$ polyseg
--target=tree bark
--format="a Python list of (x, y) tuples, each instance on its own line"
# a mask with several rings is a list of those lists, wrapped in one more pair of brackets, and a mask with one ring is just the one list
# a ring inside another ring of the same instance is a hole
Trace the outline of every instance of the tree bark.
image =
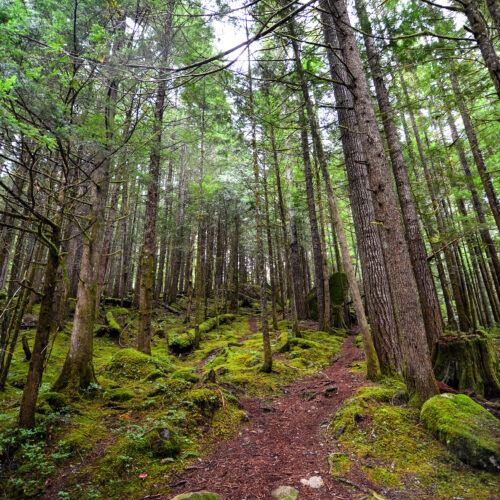
[(396, 317), (403, 361), (403, 373), (408, 391), (418, 405), (439, 392), (433, 375), (421, 306), (418, 297), (417, 285), (412, 270), (407, 246), (404, 236), (386, 161), (384, 146), (380, 136), (364, 71), (353, 30), (350, 24), (344, 0), (327, 0), (328, 11), (336, 24), (343, 60), (352, 78), (350, 89), (353, 94), (360, 135), (365, 154), (369, 153), (369, 174), (375, 209), (376, 223), (380, 231)]
[(316, 292), (319, 329), (325, 331), (328, 326), (327, 316), (329, 312), (325, 310), (325, 294), (329, 291), (324, 289), (324, 285), (323, 264), (322, 259), (321, 244), (317, 220), (315, 204), (314, 187), (312, 175), (311, 161), (309, 151), (309, 143), (304, 112), (302, 106), (299, 112), (299, 120), (301, 140), (301, 144), (306, 191), (309, 220), (312, 244), (314, 271), (314, 280)]
[(349, 192), (362, 269), (366, 304), (373, 339), (379, 360), (381, 372), (387, 374), (402, 371), (401, 354), (392, 300), (382, 248), (382, 243), (375, 223), (375, 214), (368, 183), (367, 159), (361, 141), (354, 109), (354, 99), (352, 93), (348, 90), (351, 78), (344, 64), (342, 55), (339, 51), (336, 31), (331, 17), (327, 13), (328, 5), (326, 0), (323, 4), (322, 20), (326, 43), (329, 47), (328, 54), (330, 70), (334, 83), (333, 87), (349, 186)]
[[(151, 351), (153, 295), (154, 289), (156, 237), (156, 231), (159, 189), (159, 179), (161, 156), (162, 134), (163, 121), (166, 93), (166, 71), (160, 70), (155, 104), (149, 167), (149, 174), (141, 261), (139, 303), (139, 319), (137, 343), (137, 349), (141, 352), (150, 355)], [(161, 43), (162, 56), (160, 60), (160, 65), (167, 66), (169, 56), (172, 32), (172, 22), (175, 0), (168, 0), (163, 28)]]
[[(472, 32), (475, 38), (482, 55), (491, 78), (499, 98), (500, 98), (500, 61), (496, 54), (495, 49), (489, 37), (481, 14), (479, 8), (477, 0), (461, 0), (460, 2), (464, 7), (465, 14), (467, 17)], [(490, 11), (493, 14), (498, 12), (498, 5), (495, 10)], [(495, 22), (498, 23), (498, 16), (495, 15)]]
[(430, 351), (443, 332), (443, 323), (435, 285), (427, 259), (427, 253), (420, 229), (419, 220), (410, 186), (409, 180), (393, 113), (380, 61), (380, 56), (372, 35), (372, 28), (367, 14), (365, 0), (355, 0), (356, 8), (363, 33), (363, 37), (376, 93), (377, 100), (382, 117), (385, 134), (387, 142), (405, 228), (405, 235), (415, 276), (426, 329), (427, 339)]
[(37, 397), (43, 374), (49, 340), (54, 318), (53, 311), (54, 300), (57, 280), (57, 271), (59, 264), (60, 238), (60, 230), (58, 226), (54, 224), (51, 228), (50, 240), (46, 242), (49, 249), (47, 262), (45, 270), (44, 283), (36, 332), (32, 355), (29, 366), (27, 380), (23, 392), (19, 416), (19, 426), (27, 428), (31, 428), (35, 426), (35, 416)]

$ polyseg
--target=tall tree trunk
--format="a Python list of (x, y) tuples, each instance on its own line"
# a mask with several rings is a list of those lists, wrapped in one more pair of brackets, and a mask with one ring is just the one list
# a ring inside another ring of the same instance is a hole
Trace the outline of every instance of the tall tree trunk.
[(254, 180), (255, 213), (256, 233), (257, 255), (257, 275), (259, 286), (261, 317), (261, 325), (264, 351), (262, 368), (260, 369), (264, 372), (271, 372), (273, 364), (268, 321), (266, 279), (264, 246), (263, 233), (263, 222), (261, 192), (261, 186), (257, 145), (257, 136), (255, 114), (255, 106), (253, 88), (253, 81), (250, 62), (251, 60), (249, 48), (248, 51), (248, 61), (249, 109), (250, 115), (252, 159)]
[(498, 257), (497, 248), (488, 228), (487, 227), (487, 222), (479, 194), (473, 180), (472, 173), (469, 166), (466, 155), (453, 118), (449, 112), (448, 117), (448, 122), (450, 129), (452, 139), (457, 149), (460, 163), (467, 185), (471, 193), (473, 207), (480, 225), (479, 232), (482, 240), (485, 245), (487, 255), (498, 296), (500, 297), (500, 261)]
[[(326, 158), (324, 153), (318, 124), (312, 100), (309, 93), (307, 82), (302, 64), (299, 47), (298, 43), (295, 38), (294, 24), (292, 22), (290, 29), (292, 36), (291, 44), (294, 52), (295, 62), (295, 69), (299, 77), (300, 84), (312, 137), (315, 154), (319, 164), (324, 168), (326, 164)], [(321, 276), (323, 282), (321, 286), (322, 290), (322, 305), (320, 310), (320, 295), (318, 294), (318, 317), (320, 324), (320, 329), (327, 330), (330, 326), (330, 303), (329, 296), (328, 273), (325, 278), (323, 270), (320, 275), (316, 275), (316, 282)], [(304, 164), (308, 202), (309, 207), (309, 196), (312, 196), (312, 205), (314, 208), (314, 195), (312, 177), (312, 173), (309, 160), (309, 168), (307, 168), (305, 160)], [(302, 138), (303, 155), (306, 145), (308, 149), (307, 133), (305, 131), (305, 117), (301, 118), (303, 134), (306, 136)], [(318, 232), (317, 238), (320, 252), (321, 252), (321, 240)], [(308, 181), (308, 176), (310, 176), (310, 186), (311, 195), (309, 194)], [(312, 230), (313, 250), (315, 237)], [(314, 256), (315, 268), (319, 267)], [(319, 314), (322, 309), (323, 315)], [(323, 266), (322, 260), (320, 265)], [(316, 287), (318, 292), (318, 284)]]
[(420, 404), (439, 392), (433, 374), (422, 311), (418, 297), (417, 285), (412, 270), (407, 246), (404, 236), (386, 161), (384, 146), (380, 136), (366, 78), (352, 27), (349, 20), (344, 0), (327, 0), (328, 9), (336, 26), (341, 50), (346, 68), (352, 76), (352, 85), (350, 89), (353, 94), (361, 139), (366, 154), (370, 151), (369, 164), (370, 187), (374, 198), (376, 220), (384, 243), (383, 248), (392, 294), (403, 358), (403, 373), (409, 394)]
[(338, 50), (339, 45), (332, 17), (327, 14), (328, 4), (325, 0), (323, 5), (322, 20), (326, 43), (329, 47), (328, 55), (339, 122), (339, 126), (344, 153), (351, 205), (361, 262), (366, 303), (373, 339), (378, 356), (381, 370), (384, 375), (402, 371), (401, 354), (395, 317), (380, 236), (375, 223), (375, 214), (368, 182), (367, 160), (358, 132), (358, 125), (354, 110), (354, 98), (348, 87), (351, 78), (344, 64), (342, 55)]
[[(159, 179), (161, 156), (163, 118), (166, 94), (166, 71), (160, 70), (155, 105), (149, 168), (149, 174), (141, 261), (139, 303), (139, 319), (137, 343), (137, 349), (141, 352), (150, 355), (151, 351), (153, 295), (154, 289), (156, 234), (157, 217), (159, 190)], [(159, 63), (166, 68), (168, 63), (172, 31), (172, 22), (175, 0), (170, 0), (167, 4), (161, 42), (162, 55)]]
[(54, 384), (53, 389), (59, 391), (77, 392), (87, 388), (96, 381), (93, 363), (93, 333), (99, 284), (99, 273), (102, 254), (102, 243), (104, 231), (105, 213), (110, 183), (112, 159), (110, 154), (110, 150), (114, 132), (114, 120), (116, 112), (116, 103), (118, 92), (118, 82), (112, 79), (107, 81), (107, 89), (106, 102), (104, 113), (105, 121), (105, 150), (93, 169), (89, 179), (90, 187), (88, 225), (83, 236), (83, 250), (80, 268), (76, 307), (74, 317), (69, 349), (60, 375)]
[(306, 193), (312, 245), (314, 270), (314, 280), (317, 298), (317, 306), (319, 329), (325, 331), (328, 327), (327, 317), (329, 317), (329, 311), (325, 311), (325, 294), (329, 291), (324, 286), (323, 264), (322, 260), (321, 243), (316, 214), (314, 188), (310, 156), (309, 151), (309, 143), (304, 112), (302, 106), (299, 111), (299, 119), (303, 164), (306, 187)]
[(277, 307), (276, 272), (276, 263), (274, 257), (272, 236), (271, 229), (269, 204), (268, 189), (268, 182), (266, 170), (264, 167), (262, 178), (263, 178), (264, 198), (265, 218), (267, 238), (268, 254), (270, 273), (271, 297), (271, 302), (272, 322), (273, 328), (276, 332), (278, 330)]
[[(478, 6), (478, 0), (460, 0), (460, 4), (464, 5), (465, 14), (467, 17), (472, 32), (475, 38), (484, 60), (489, 73), (494, 85), (499, 98), (500, 98), (500, 61), (496, 54), (495, 49), (488, 35), (487, 30)], [(489, 12), (498, 13), (498, 5), (496, 9)], [(498, 17), (495, 15), (495, 22), (498, 23)]]
[(290, 306), (290, 319), (292, 326), (292, 332), (295, 336), (300, 335), (294, 283), (292, 269), (291, 245), (287, 229), (287, 220), (285, 202), (283, 194), (280, 169), (274, 129), (274, 124), (271, 122), (269, 126), (269, 133), (272, 150), (274, 171), (276, 179), (276, 183), (281, 224), (283, 241), (285, 253), (285, 265), (286, 281)]
[(426, 330), (428, 344), (431, 351), (434, 344), (443, 332), (443, 323), (435, 285), (427, 259), (427, 253), (422, 235), (420, 230), (419, 221), (411, 189), (392, 108), (386, 86), (380, 60), (380, 56), (372, 35), (372, 28), (366, 10), (365, 0), (355, 0), (356, 8), (361, 25), (367, 55), (375, 87), (377, 100), (381, 114), (399, 199), (411, 261), (417, 284)]

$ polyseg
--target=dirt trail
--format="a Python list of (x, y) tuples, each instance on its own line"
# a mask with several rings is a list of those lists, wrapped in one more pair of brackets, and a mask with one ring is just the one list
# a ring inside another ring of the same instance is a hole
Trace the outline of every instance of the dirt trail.
[[(169, 498), (184, 492), (206, 490), (219, 493), (224, 500), (266, 500), (271, 498), (270, 493), (276, 486), (289, 485), (299, 490), (301, 499), (312, 500), (338, 498), (355, 498), (355, 491), (328, 476), (327, 456), (335, 450), (335, 444), (327, 440), (325, 433), (330, 417), (347, 397), (351, 396), (355, 389), (367, 382), (362, 374), (353, 374), (350, 367), (353, 363), (362, 359), (362, 353), (354, 344), (354, 338), (349, 336), (335, 362), (315, 375), (286, 387), (283, 396), (264, 400), (257, 398), (241, 400), (243, 408), (249, 416), (249, 422), (243, 425), (236, 437), (229, 441), (221, 442), (205, 459), (182, 475)], [(301, 484), (300, 479), (321, 476), (325, 484), (321, 489), (315, 489)]]

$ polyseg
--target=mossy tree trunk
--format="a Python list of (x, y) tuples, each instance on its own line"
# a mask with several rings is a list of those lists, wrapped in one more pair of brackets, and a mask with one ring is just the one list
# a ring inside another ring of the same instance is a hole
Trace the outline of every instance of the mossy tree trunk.
[(497, 370), (498, 363), (491, 338), (481, 333), (475, 333), (467, 335), (444, 336), (440, 338), (435, 347), (433, 355), (434, 371), (436, 379), (461, 392), (471, 390), (480, 395), (488, 398), (500, 396), (500, 382)]
[(60, 242), (60, 229), (57, 225), (53, 224), (51, 228), (52, 232), (50, 240), (48, 244), (49, 249), (44, 278), (44, 284), (40, 306), (40, 310), (36, 332), (32, 356), (30, 362), (27, 379), (23, 392), (19, 416), (19, 426), (27, 428), (32, 428), (35, 424), (35, 415), (38, 392), (42, 379), (46, 358), (47, 349), (54, 318), (53, 310), (57, 279), (57, 272), (59, 264)]

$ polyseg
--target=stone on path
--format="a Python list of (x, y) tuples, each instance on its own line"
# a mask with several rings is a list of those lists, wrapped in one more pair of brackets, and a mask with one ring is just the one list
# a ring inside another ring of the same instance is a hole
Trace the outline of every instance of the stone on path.
[(183, 493), (172, 498), (172, 500), (219, 500), (221, 495), (213, 493), (206, 491), (199, 491), (197, 492), (193, 492)]
[(278, 500), (297, 500), (299, 493), (297, 490), (290, 486), (281, 486), (272, 491), (271, 495), (273, 499)]
[(321, 488), (324, 484), (324, 483), (323, 479), (319, 476), (312, 476), (311, 478), (307, 479), (301, 479), (300, 481), (302, 485), (308, 486), (312, 488), (317, 489)]

